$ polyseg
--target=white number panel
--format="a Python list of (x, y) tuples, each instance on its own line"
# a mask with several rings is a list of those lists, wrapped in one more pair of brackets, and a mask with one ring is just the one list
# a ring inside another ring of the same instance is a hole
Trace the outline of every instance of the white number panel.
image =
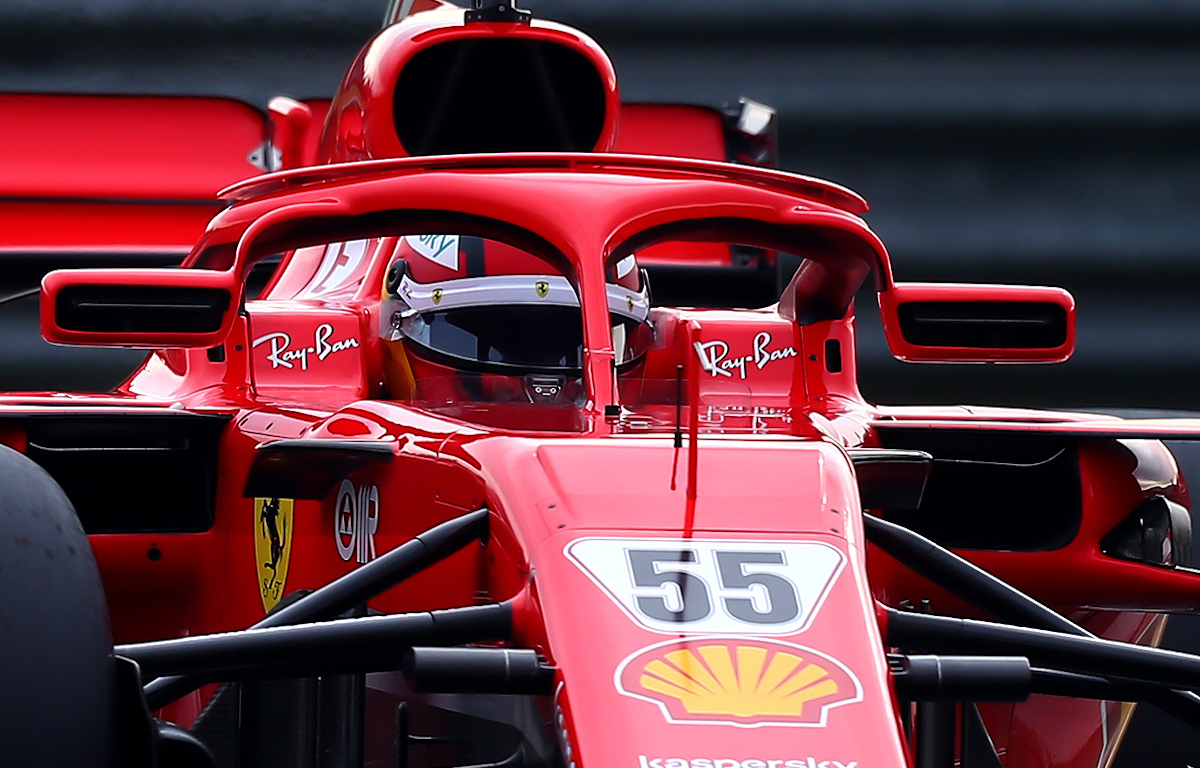
[(656, 632), (784, 635), (797, 633), (807, 628), (844, 565), (845, 557), (837, 548), (820, 542), (778, 542), (735, 540), (624, 539), (586, 538), (569, 543), (564, 553), (638, 624)]

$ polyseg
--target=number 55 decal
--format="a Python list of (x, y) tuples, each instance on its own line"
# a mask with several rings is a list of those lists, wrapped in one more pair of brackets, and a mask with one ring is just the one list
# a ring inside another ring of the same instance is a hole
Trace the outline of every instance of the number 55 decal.
[(579, 539), (566, 546), (565, 554), (635, 621), (648, 629), (666, 633), (689, 632), (756, 634), (792, 634), (806, 629), (846, 561), (837, 548), (820, 542), (703, 541), (604, 539)]

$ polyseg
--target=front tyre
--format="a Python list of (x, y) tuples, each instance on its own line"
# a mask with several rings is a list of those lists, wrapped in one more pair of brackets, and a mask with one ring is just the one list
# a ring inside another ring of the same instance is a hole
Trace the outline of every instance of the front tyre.
[(51, 477), (32, 460), (0, 444), (0, 714), (0, 763), (16, 766), (70, 766), (74, 768), (108, 768), (111, 752), (114, 667), (111, 636), (104, 591), (92, 550), (69, 500)]

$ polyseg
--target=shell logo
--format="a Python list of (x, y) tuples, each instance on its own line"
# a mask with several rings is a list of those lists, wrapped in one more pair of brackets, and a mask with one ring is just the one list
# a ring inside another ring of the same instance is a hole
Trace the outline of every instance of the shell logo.
[(709, 637), (670, 641), (645, 648), (626, 659), (616, 671), (616, 686), (621, 693), (657, 704), (669, 722), (719, 724), (749, 727), (766, 725), (824, 727), (829, 709), (861, 700), (861, 684), (841, 662), (808, 648), (778, 641)]

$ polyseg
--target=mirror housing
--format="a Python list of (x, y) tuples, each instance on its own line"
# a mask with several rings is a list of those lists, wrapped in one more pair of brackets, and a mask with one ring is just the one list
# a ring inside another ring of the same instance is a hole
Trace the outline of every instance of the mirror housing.
[(908, 362), (1012, 362), (1045, 363), (1066, 361), (1073, 352), (1075, 339), (1075, 303), (1069, 292), (1057, 288), (1030, 286), (918, 283), (897, 283), (878, 294), (882, 322), (889, 346), (895, 358)]
[(233, 272), (193, 269), (118, 269), (54, 270), (44, 277), (41, 290), (40, 323), (43, 337), (52, 343), (69, 345), (134, 347), (207, 348), (221, 344), (231, 331), (242, 297), (242, 283)]

